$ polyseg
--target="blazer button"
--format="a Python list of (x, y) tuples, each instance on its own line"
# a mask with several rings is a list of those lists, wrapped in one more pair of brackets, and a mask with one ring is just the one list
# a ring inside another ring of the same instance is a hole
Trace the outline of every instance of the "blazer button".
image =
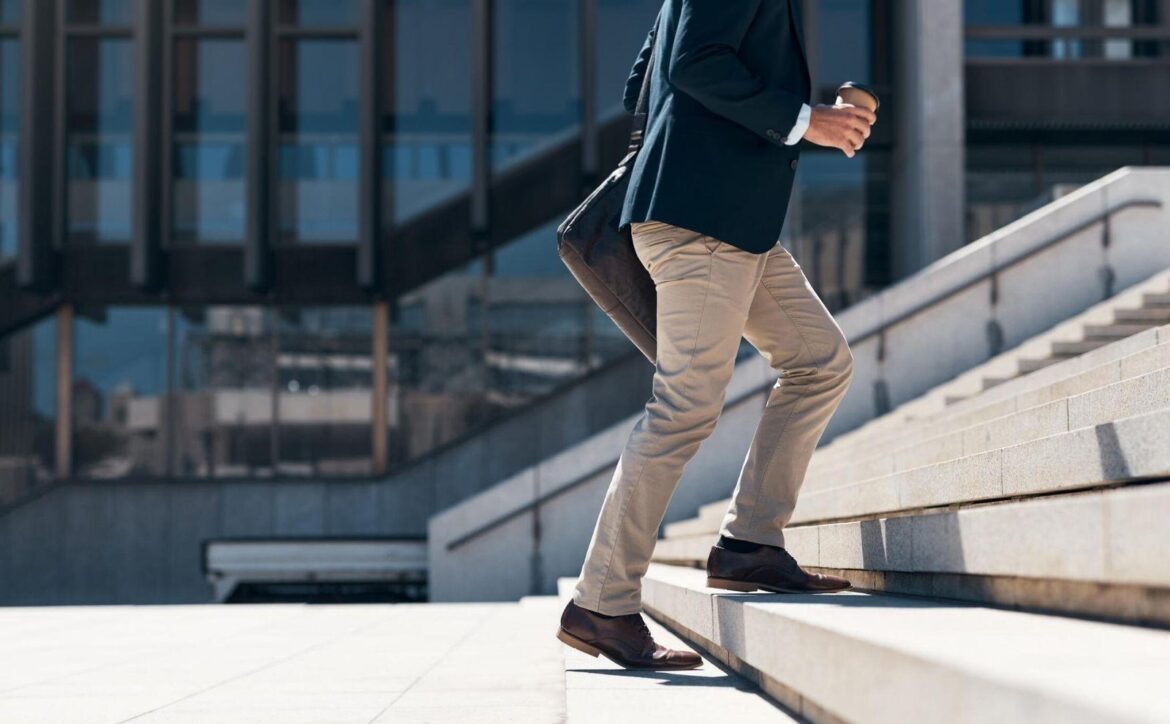
[(793, 159), (790, 163), (790, 167), (792, 170), (796, 170), (798, 166), (798, 161), (797, 159)]

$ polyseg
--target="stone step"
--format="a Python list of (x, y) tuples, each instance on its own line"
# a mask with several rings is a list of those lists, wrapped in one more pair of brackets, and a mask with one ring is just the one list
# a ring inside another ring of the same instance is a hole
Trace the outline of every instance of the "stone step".
[[(1021, 405), (1019, 400), (987, 408), (979, 414), (958, 416), (952, 420), (943, 420), (920, 433), (921, 437), (910, 435), (873, 450), (865, 449), (856, 451), (850, 456), (835, 456), (828, 450), (820, 450), (815, 454), (804, 484), (806, 490), (863, 479), (991, 449), (986, 443), (975, 444), (976, 436), (990, 431), (999, 446), (1027, 441), (1041, 435), (1065, 431), (1052, 425), (1037, 426), (1031, 421), (1038, 416), (1063, 414), (1059, 405), (1077, 397), (1082, 406), (1096, 394), (1113, 395), (1130, 388), (1113, 386), (1129, 382), (1144, 390), (1149, 387), (1151, 380), (1134, 382), (1139, 378), (1170, 367), (1170, 343), (1134, 355), (1119, 364), (1093, 370), (1082, 376), (1030, 392)], [(1153, 410), (1140, 396), (1133, 411), (1115, 407), (1116, 413), (1121, 416)], [(1004, 413), (990, 418), (982, 413)]]
[(1146, 293), (1142, 295), (1143, 302), (1143, 306), (1170, 306), (1170, 292), (1162, 292), (1160, 293)]
[[(975, 395), (994, 384), (983, 384), (983, 378), (1001, 379), (1019, 377), (1016, 360), (1027, 357), (1040, 358), (1047, 357), (1052, 343), (1090, 339), (1090, 328), (1095, 328), (1097, 333), (1109, 340), (1114, 341), (1142, 331), (1155, 323), (1149, 322), (1127, 325), (1119, 325), (1113, 322), (1115, 309), (1147, 306), (1143, 301), (1143, 294), (1150, 293), (1156, 295), (1170, 290), (1170, 269), (1157, 273), (1070, 319), (1004, 352), (971, 370), (926, 392), (919, 400), (935, 397), (945, 405), (952, 404)], [(905, 404), (898, 408), (899, 412), (907, 409)]]
[(890, 413), (837, 437), (833, 442), (838, 445), (858, 436), (864, 437), (875, 429), (884, 427), (891, 419), (906, 416), (919, 416), (916, 409), (923, 401), (933, 400), (937, 405), (946, 406), (970, 399), (985, 389), (981, 378), (1018, 378), (1017, 361), (1025, 356), (1044, 357), (1053, 341), (1071, 341), (1085, 338), (1086, 327), (1111, 328), (1116, 332), (1126, 325), (1137, 327), (1134, 334), (1153, 325), (1164, 324), (1170, 319), (1144, 318), (1121, 323), (1116, 318), (1116, 309), (1141, 307), (1144, 293), (1161, 294), (1170, 289), (1170, 270), (1165, 270), (1094, 306), (1073, 318), (993, 358), (973, 369), (928, 391), (919, 397), (901, 404)]
[(1156, 324), (1147, 322), (1145, 323), (1107, 324), (1093, 324), (1085, 326), (1083, 332), (1085, 339), (1102, 339), (1112, 341), (1125, 338), (1143, 332)]
[(1117, 310), (1114, 316), (1116, 322), (1133, 322), (1152, 321), (1164, 324), (1170, 320), (1170, 307), (1147, 307), (1149, 308), (1127, 309)]
[[(1170, 627), (1170, 557), (1152, 553), (1170, 549), (1170, 483), (1160, 483), (947, 510), (861, 521), (789, 527), (785, 532), (785, 546), (802, 565), (843, 574), (858, 587), (907, 594), (924, 594), (1003, 605), (1024, 606)], [(707, 532), (657, 541), (654, 561), (703, 567), (717, 533)]]
[[(1170, 370), (1161, 370), (1091, 393), (1007, 417), (1002, 422), (971, 428), (965, 436), (929, 441), (925, 448), (906, 451), (907, 466), (917, 462), (911, 455), (947, 455), (949, 451), (967, 444), (969, 450), (983, 450), (842, 485), (803, 489), (790, 523), (848, 519), (934, 507), (1111, 485), (1138, 478), (1170, 474), (1170, 394)], [(726, 498), (701, 507), (697, 517), (668, 525), (665, 530), (666, 537), (716, 532), (729, 502)], [(1017, 444), (1005, 445), (1015, 436), (1033, 438)]]
[(1010, 380), (994, 388), (937, 412), (914, 419), (899, 419), (891, 414), (882, 426), (864, 427), (844, 440), (839, 438), (820, 448), (814, 456), (810, 470), (824, 464), (831, 455), (855, 456), (873, 451), (926, 431), (937, 431), (941, 425), (963, 425), (1000, 416), (1009, 412), (1085, 391), (1101, 384), (1115, 382), (1122, 373), (1122, 367), (1134, 365), (1134, 361), (1165, 354), (1165, 350), (1151, 351), (1170, 342), (1170, 327), (1159, 327), (1054, 365), (1028, 375)]
[[(982, 391), (986, 391), (1017, 378), (1014, 377), (994, 377), (983, 378)], [(967, 398), (957, 398), (947, 404), (949, 405), (954, 404)]]
[(1109, 339), (1095, 338), (1088, 338), (1080, 341), (1058, 341), (1053, 343), (1052, 348), (1054, 356), (1070, 357), (1086, 353), (1102, 347), (1109, 343)]
[[(564, 659), (565, 704), (568, 724), (609, 724), (638, 721), (715, 722), (725, 718), (733, 711), (736, 723), (780, 724), (800, 721), (766, 695), (755, 682), (741, 676), (706, 651), (698, 651), (704, 659), (704, 665), (697, 669), (673, 672), (628, 672), (603, 657), (593, 657), (562, 644)], [(656, 641), (671, 648), (692, 649), (691, 645), (650, 616), (643, 616)], [(575, 579), (560, 579), (557, 586), (561, 590), (560, 607), (566, 602)], [(547, 635), (552, 638), (555, 623)], [(478, 721), (473, 717), (464, 721)]]
[[(966, 503), (1105, 486), (1140, 478), (1170, 475), (1170, 407), (1150, 413), (1102, 422), (1020, 444), (975, 454), (838, 487), (803, 492), (792, 517), (793, 523), (835, 520)], [(1098, 411), (1091, 408), (1070, 414), (1093, 416)]]
[[(1170, 367), (1170, 342), (1149, 346), (1136, 345), (1137, 352), (1035, 388), (1018, 396), (965, 411), (963, 407), (924, 428), (919, 440), (911, 424), (903, 422), (905, 433), (891, 442), (839, 452), (832, 446), (821, 447), (814, 456), (804, 483), (805, 495), (816, 490), (839, 486), (841, 481), (856, 482), (968, 455), (1069, 430), (1069, 405), (1080, 411), (1073, 422), (1086, 425), (1104, 422), (1105, 418), (1087, 416), (1082, 412), (1108, 404), (1109, 399), (1121, 402), (1108, 408), (1108, 413), (1120, 416), (1150, 411), (1163, 400), (1168, 373), (1142, 380), (1137, 379)], [(716, 531), (728, 506), (727, 498), (702, 506), (697, 517), (667, 525), (666, 536), (691, 535)], [(1118, 343), (1122, 349), (1134, 348), (1137, 342), (1160, 339), (1168, 330), (1149, 330), (1144, 337)]]
[(1168, 722), (1170, 717), (1165, 698), (1165, 683), (1170, 675), (1170, 632), (1048, 615), (996, 609), (933, 599), (850, 592), (824, 596), (737, 594), (706, 588), (704, 571), (652, 563), (643, 582), (643, 606), (692, 641), (708, 649), (796, 711), (812, 720), (838, 719), (861, 722)]
[(1026, 375), (1064, 361), (1075, 355), (1073, 354), (1058, 354), (1054, 353), (1047, 357), (1035, 359), (1021, 359), (1018, 364), (1019, 374)]
[[(1046, 355), (1052, 340), (1028, 343), (1009, 353), (1005, 353), (947, 383), (933, 389), (918, 399), (904, 404), (887, 414), (833, 439), (826, 447), (845, 448), (872, 439), (875, 431), (894, 432), (907, 423), (918, 424), (959, 411), (972, 409), (1034, 387), (1050, 384), (1061, 379), (1076, 375), (1088, 369), (1112, 362), (1161, 343), (1170, 342), (1170, 325), (1148, 322), (1150, 326), (1140, 333), (1114, 342), (1106, 346), (1029, 375), (1018, 376), (1017, 362), (1024, 350), (1033, 350), (1037, 356)], [(970, 396), (950, 405), (923, 405), (924, 400), (933, 399), (942, 403), (953, 388), (971, 391)], [(990, 393), (982, 388), (982, 379), (997, 376), (1010, 378)], [(1063, 333), (1062, 338), (1079, 339), (1083, 327), (1078, 326)]]

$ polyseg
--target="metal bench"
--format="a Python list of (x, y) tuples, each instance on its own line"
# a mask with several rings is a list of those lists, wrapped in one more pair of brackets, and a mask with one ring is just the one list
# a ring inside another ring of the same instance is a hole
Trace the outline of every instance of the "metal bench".
[(212, 586), (215, 602), (297, 601), (426, 601), (427, 550), (424, 538), (302, 538), (239, 538), (206, 540), (203, 546), (203, 570)]

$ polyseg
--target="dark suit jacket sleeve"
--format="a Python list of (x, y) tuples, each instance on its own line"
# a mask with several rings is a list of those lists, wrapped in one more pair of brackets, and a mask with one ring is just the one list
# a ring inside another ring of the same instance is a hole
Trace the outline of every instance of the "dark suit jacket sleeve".
[(656, 20), (649, 33), (643, 45), (636, 58), (624, 89), (623, 102), (626, 111), (631, 114), (635, 113), (637, 100), (640, 92), (644, 74), (648, 71), (647, 67), (658, 24)]
[(673, 86), (692, 97), (712, 112), (738, 123), (778, 145), (782, 145), (785, 137), (794, 125), (805, 99), (790, 90), (767, 85), (739, 59), (737, 52), (762, 0), (682, 0), (678, 29), (668, 66), (668, 77)]

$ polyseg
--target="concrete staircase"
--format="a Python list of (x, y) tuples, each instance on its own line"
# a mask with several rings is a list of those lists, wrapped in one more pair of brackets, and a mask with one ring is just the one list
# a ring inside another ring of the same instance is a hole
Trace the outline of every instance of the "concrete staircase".
[(1166, 270), (1091, 308), (1085, 312), (1018, 347), (1008, 351), (974, 370), (936, 388), (936, 394), (948, 405), (971, 397), (1004, 382), (1095, 350), (1152, 328), (1170, 323), (1170, 270)]
[(654, 563), (646, 580), (643, 605), (688, 641), (704, 648), (806, 720), (872, 722), (1168, 722), (1166, 677), (1170, 669), (1170, 633), (1085, 620), (952, 603), (936, 599), (864, 593), (812, 596), (721, 593), (705, 587), (703, 571)]
[[(1170, 721), (1170, 536), (1170, 345), (1170, 326), (1150, 328), (955, 400), (947, 384), (817, 450), (785, 544), (806, 567), (848, 576), (860, 592), (818, 597), (729, 593), (707, 588), (702, 567), (729, 501), (702, 506), (697, 517), (666, 526), (644, 584), (644, 606), (685, 637), (751, 678), (789, 707), (814, 720), (892, 721)], [(1134, 289), (1148, 309), (1158, 309), (1160, 292)], [(998, 358), (964, 376), (969, 381), (1004, 363)]]

